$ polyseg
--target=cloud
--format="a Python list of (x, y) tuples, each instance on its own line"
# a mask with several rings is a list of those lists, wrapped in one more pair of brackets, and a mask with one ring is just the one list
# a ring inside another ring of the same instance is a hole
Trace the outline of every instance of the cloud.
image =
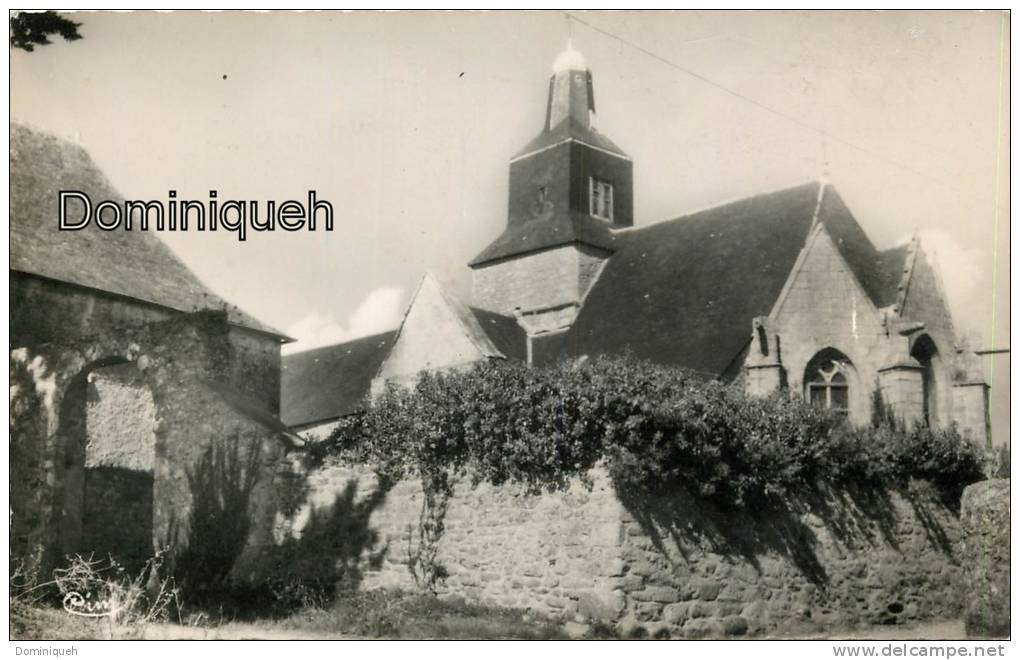
[(338, 321), (333, 315), (314, 313), (307, 315), (288, 327), (286, 333), (298, 341), (285, 345), (282, 352), (287, 354), (342, 342), (394, 329), (400, 322), (403, 312), (404, 289), (395, 287), (379, 287), (369, 293), (349, 316), (345, 323)]

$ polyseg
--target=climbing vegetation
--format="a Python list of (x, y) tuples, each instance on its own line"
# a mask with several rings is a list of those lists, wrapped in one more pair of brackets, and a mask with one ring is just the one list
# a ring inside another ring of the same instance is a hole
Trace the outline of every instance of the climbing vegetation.
[(364, 414), (346, 419), (319, 450), (339, 454), (351, 460), (370, 464), (390, 479), (420, 478), (425, 494), (419, 550), (410, 567), (420, 582), (431, 589), (443, 570), (435, 561), (435, 547), (442, 532), (442, 519), (455, 482), (464, 479), (496, 485), (513, 482), (533, 492), (561, 489), (573, 478), (585, 479), (596, 463), (604, 465), (618, 488), (650, 492), (678, 485), (723, 507), (752, 508), (774, 499), (816, 489), (819, 484), (863, 483), (893, 485), (920, 478), (951, 492), (981, 478), (981, 454), (953, 429), (906, 428), (879, 414), (871, 426), (854, 428), (839, 415), (815, 408), (782, 392), (765, 398), (749, 396), (738, 386), (705, 380), (685, 370), (622, 358), (602, 358), (585, 362), (537, 368), (516, 363), (488, 362), (467, 369), (423, 374), (412, 388), (389, 385)]

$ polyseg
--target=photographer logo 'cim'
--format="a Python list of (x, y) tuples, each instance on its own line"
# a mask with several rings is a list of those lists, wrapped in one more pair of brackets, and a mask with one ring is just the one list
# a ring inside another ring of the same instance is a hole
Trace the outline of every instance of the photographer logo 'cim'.
[(77, 592), (73, 591), (66, 594), (63, 599), (63, 608), (69, 613), (77, 616), (90, 617), (97, 617), (114, 616), (121, 608), (114, 598), (108, 596), (104, 598), (93, 597), (92, 592), (86, 592), (84, 596)]

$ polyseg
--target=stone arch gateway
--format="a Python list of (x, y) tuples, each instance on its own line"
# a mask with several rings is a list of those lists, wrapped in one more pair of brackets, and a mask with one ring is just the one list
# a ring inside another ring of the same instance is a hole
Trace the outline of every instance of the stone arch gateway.
[(117, 336), (86, 336), (73, 343), (34, 343), (11, 351), (12, 470), (25, 480), (12, 490), (12, 555), (40, 555), (45, 571), (60, 564), (66, 556), (81, 553), (104, 557), (108, 552), (125, 565), (142, 563), (165, 545), (173, 545), (176, 551), (188, 546), (187, 530), (179, 528), (188, 522), (194, 498), (188, 476), (209, 449), (239, 436), (246, 445), (259, 446), (258, 487), (252, 494), (252, 532), (246, 544), (249, 558), (265, 541), (273, 514), (269, 492), (275, 467), (284, 449), (287, 432), (277, 418), (221, 377), (236, 359), (223, 313), (197, 312), (126, 329)]

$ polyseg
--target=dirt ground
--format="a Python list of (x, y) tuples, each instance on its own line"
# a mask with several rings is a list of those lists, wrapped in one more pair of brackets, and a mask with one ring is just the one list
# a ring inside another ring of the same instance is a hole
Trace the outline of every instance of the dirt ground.
[[(331, 635), (327, 633), (268, 627), (261, 625), (231, 623), (221, 626), (204, 628), (164, 624), (149, 625), (143, 632), (143, 639), (156, 640), (194, 639), (221, 640), (284, 640), (357, 639), (349, 636)], [(926, 623), (914, 626), (877, 626), (808, 637), (803, 639), (827, 640), (961, 640), (966, 638), (962, 619)]]
[(960, 640), (967, 639), (963, 621), (958, 619), (924, 623), (913, 626), (875, 626), (849, 631), (821, 636), (812, 639), (883, 640)]
[[(369, 628), (357, 636), (350, 633), (350, 627), (338, 627), (328, 611), (317, 617), (311, 615), (278, 623), (264, 620), (253, 623), (197, 621), (195, 625), (152, 623), (141, 625), (111, 625), (109, 621), (74, 617), (55, 608), (21, 607), (12, 608), (12, 638), (27, 640), (83, 639), (210, 640), (341, 640), (364, 639), (366, 634), (375, 639), (390, 638), (385, 630)], [(393, 631), (399, 637), (415, 639), (420, 635), (443, 639), (557, 639), (585, 637), (589, 627), (573, 623), (560, 627), (555, 624), (501, 620), (499, 616), (473, 612), (447, 612), (434, 615), (443, 625), (423, 626), (413, 618), (402, 620)], [(815, 633), (769, 636), (773, 639), (855, 640), (966, 640), (963, 621), (956, 619), (905, 626), (879, 626)]]

